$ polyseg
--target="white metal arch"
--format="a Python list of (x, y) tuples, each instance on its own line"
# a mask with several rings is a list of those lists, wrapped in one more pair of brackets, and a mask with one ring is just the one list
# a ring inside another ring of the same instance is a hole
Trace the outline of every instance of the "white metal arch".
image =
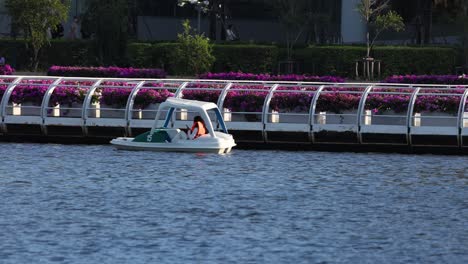
[[(435, 96), (448, 96), (452, 95), (461, 97), (458, 108), (456, 127), (458, 147), (464, 147), (463, 137), (464, 133), (468, 135), (468, 128), (464, 128), (464, 120), (465, 110), (468, 98), (468, 85), (419, 85), (415, 87), (410, 84), (387, 84), (365, 83), (330, 83), (308, 82), (276, 81), (216, 80), (182, 79), (135, 79), (101, 78), (48, 77), (40, 76), (0, 76), (1, 78), (10, 80), (0, 102), (1, 131), (6, 134), (11, 117), (6, 111), (9, 101), (14, 89), (24, 81), (47, 80), (51, 81), (42, 100), (40, 117), (34, 118), (41, 121), (36, 123), (26, 116), (14, 116), (15, 120), (41, 127), (43, 135), (47, 134), (47, 120), (52, 120), (56, 117), (49, 117), (47, 112), (53, 91), (62, 83), (69, 81), (87, 81), (91, 83), (83, 102), (81, 118), (70, 118), (69, 123), (81, 127), (84, 136), (88, 135), (88, 128), (94, 124), (87, 122), (91, 119), (88, 113), (90, 109), (92, 97), (103, 82), (122, 82), (135, 84), (124, 88), (131, 90), (124, 109), (125, 115), (123, 119), (108, 120), (110, 125), (122, 127), (131, 133), (133, 119), (132, 114), (135, 98), (139, 90), (148, 82), (161, 82), (170, 83), (177, 86), (174, 96), (181, 97), (185, 88), (191, 83), (199, 82), (216, 84), (220, 93), (216, 103), (223, 112), (226, 97), (235, 85), (244, 85), (259, 84), (269, 88), (261, 91), (266, 92), (266, 96), (261, 107), (262, 111), (261, 118), (257, 125), (251, 128), (260, 131), (263, 136), (263, 141), (268, 142), (268, 130), (267, 126), (270, 104), (276, 90), (282, 85), (300, 87), (313, 85), (319, 88), (315, 90), (311, 101), (308, 115), (309, 139), (312, 144), (317, 143), (314, 134), (314, 127), (318, 126), (315, 116), (318, 102), (326, 87), (336, 87), (343, 92), (350, 88), (359, 87), (360, 98), (356, 116), (356, 121), (353, 126), (357, 133), (358, 144), (363, 144), (363, 133), (362, 128), (366, 105), (370, 93), (377, 87), (383, 87), (409, 89), (408, 96), (409, 96), (408, 107), (406, 114), (406, 124), (400, 127), (407, 130), (405, 134), (409, 146), (413, 145), (412, 139), (413, 133), (413, 120), (415, 112), (415, 103), (422, 89), (438, 89), (443, 91)], [(450, 89), (463, 89), (463, 94), (450, 93)], [(232, 130), (230, 126), (234, 126), (236, 122), (228, 122), (228, 128)], [(79, 84), (73, 88), (79, 89)], [(287, 124), (283, 127), (287, 130)], [(189, 88), (195, 90), (198, 88)]]

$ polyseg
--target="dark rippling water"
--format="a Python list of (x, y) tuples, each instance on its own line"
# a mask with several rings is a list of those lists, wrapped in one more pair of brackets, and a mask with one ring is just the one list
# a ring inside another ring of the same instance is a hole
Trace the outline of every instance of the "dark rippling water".
[(235, 149), (230, 155), (214, 155), (117, 151), (108, 145), (0, 144), (0, 263), (366, 263), (468, 263), (468, 157), (454, 156), (265, 151), (248, 151)]

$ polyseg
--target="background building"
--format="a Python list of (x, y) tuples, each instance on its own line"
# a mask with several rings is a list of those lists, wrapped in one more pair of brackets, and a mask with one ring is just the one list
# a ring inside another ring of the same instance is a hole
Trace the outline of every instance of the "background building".
[[(219, 3), (220, 9), (216, 15), (202, 14), (200, 22), (200, 30), (214, 40), (224, 40), (227, 26), (232, 25), (242, 41), (276, 43), (285, 42), (285, 30), (278, 21), (277, 16), (262, 0), (210, 0)], [(382, 39), (387, 42), (396, 44), (451, 43), (458, 41), (457, 35), (462, 30), (454, 18), (454, 13), (458, 7), (448, 0), (444, 7), (435, 7), (432, 0), (391, 0), (391, 7), (403, 16), (406, 26), (405, 32), (396, 34), (392, 33), (383, 35)], [(364, 43), (366, 27), (356, 10), (356, 6), (360, 0), (310, 0), (309, 5), (311, 16), (308, 25), (300, 36), (298, 43), (308, 44), (315, 43)], [(136, 39), (144, 41), (153, 41), (174, 40), (181, 31), (181, 21), (187, 18), (191, 20), (193, 27), (197, 28), (198, 20), (197, 12), (193, 6), (180, 7), (177, 0), (128, 0), (129, 5), (129, 31)], [(86, 0), (71, 0), (69, 20), (63, 22), (65, 37), (75, 16), (82, 18), (86, 12)], [(0, 35), (4, 37), (11, 36), (11, 21), (5, 6), (5, 0), (0, 0)]]

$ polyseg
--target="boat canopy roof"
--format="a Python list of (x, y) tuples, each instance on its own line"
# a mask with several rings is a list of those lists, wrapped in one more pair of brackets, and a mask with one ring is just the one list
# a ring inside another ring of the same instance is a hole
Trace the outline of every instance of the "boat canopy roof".
[(177, 98), (169, 97), (165, 102), (161, 103), (161, 104), (159, 108), (161, 109), (168, 108), (181, 108), (189, 110), (198, 111), (206, 111), (215, 108), (217, 109), (217, 105), (211, 102), (207, 102)]
[(158, 126), (159, 116), (163, 109), (168, 109), (163, 127), (166, 128), (169, 126), (173, 114), (176, 109), (185, 109), (192, 112), (198, 112), (204, 121), (207, 128), (210, 134), (215, 138), (214, 129), (210, 117), (207, 111), (213, 109), (215, 113), (217, 121), (221, 130), (225, 133), (228, 133), (227, 129), (220, 111), (215, 103), (177, 98), (169, 97), (166, 101), (160, 104), (158, 111), (156, 115), (155, 122), (152, 129), (153, 133)]

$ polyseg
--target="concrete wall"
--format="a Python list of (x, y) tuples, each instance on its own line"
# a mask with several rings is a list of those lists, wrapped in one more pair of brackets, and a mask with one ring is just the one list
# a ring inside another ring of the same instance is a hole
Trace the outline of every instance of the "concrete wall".
[[(169, 17), (161, 17), (143, 16), (139, 16), (137, 24), (138, 24), (137, 35), (139, 40), (174, 40), (177, 38), (177, 34), (183, 32), (182, 23), (183, 19), (179, 18)], [(201, 19), (201, 27), (200, 31), (204, 33), (208, 32), (208, 19)], [(193, 29), (197, 29), (197, 18), (193, 19), (190, 19), (190, 24)]]
[[(276, 20), (257, 20), (241, 19), (230, 21), (236, 28), (242, 41), (247, 41), (254, 40), (260, 42), (285, 42), (285, 33)], [(138, 39), (143, 40), (175, 40), (178, 32), (182, 32), (181, 22), (183, 18), (167, 17), (148, 17), (142, 16), (138, 18), (138, 27), (137, 31)], [(360, 43), (365, 42), (365, 38), (366, 26), (361, 20), (356, 8), (357, 3), (361, 0), (343, 0), (342, 7), (342, 20), (341, 31), (343, 43)], [(69, 31), (69, 26), (74, 15), (80, 16), (84, 11), (84, 0), (71, 0), (69, 20), (64, 21), (65, 37)], [(8, 35), (10, 31), (10, 19), (4, 6), (5, 0), (0, 0), (0, 35)], [(209, 28), (209, 23), (207, 17), (202, 17), (201, 24), (202, 32), (207, 32)], [(191, 18), (192, 28), (196, 28), (197, 22), (197, 18)], [(298, 42), (303, 41), (304, 33)]]
[(11, 18), (10, 16), (6, 14), (0, 13), (0, 35), (6, 37), (8, 37), (10, 34), (11, 22)]
[(5, 6), (5, 0), (0, 0), (0, 36), (9, 36), (10, 32), (11, 24), (11, 20), (10, 16), (9, 16)]
[(366, 25), (361, 18), (360, 14), (357, 10), (357, 5), (361, 0), (342, 0), (342, 16), (341, 29), (342, 41), (344, 44), (349, 43), (364, 43), (366, 40), (366, 29), (367, 29)]
[[(279, 23), (273, 20), (260, 20), (236, 19), (228, 21), (237, 29), (241, 41), (274, 42), (285, 42), (285, 33), (279, 24)], [(140, 16), (138, 19), (138, 39), (143, 40), (175, 40), (177, 37), (177, 33), (182, 32), (182, 28), (181, 23), (183, 19), (171, 17), (158, 17)], [(202, 18), (201, 23), (201, 32), (205, 32), (205, 35), (208, 35), (209, 26), (209, 22), (207, 18)], [(190, 19), (192, 28), (196, 29), (197, 25), (197, 18)], [(220, 34), (221, 26), (218, 26), (218, 37)], [(304, 33), (299, 41), (300, 43), (305, 37)]]

